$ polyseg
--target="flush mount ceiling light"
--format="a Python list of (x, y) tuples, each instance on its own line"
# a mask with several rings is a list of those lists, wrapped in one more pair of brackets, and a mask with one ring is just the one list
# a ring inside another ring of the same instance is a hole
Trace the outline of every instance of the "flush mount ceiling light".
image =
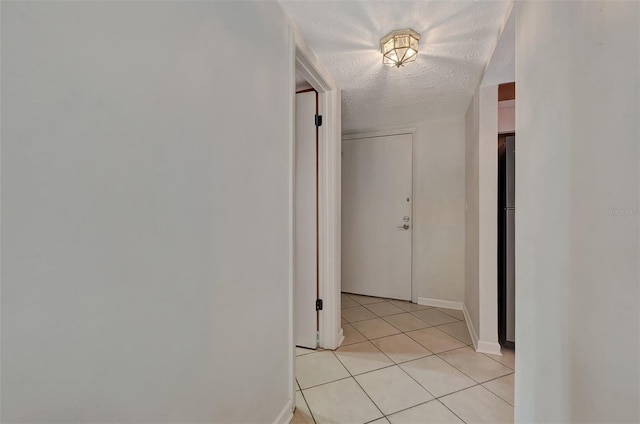
[(400, 67), (409, 62), (415, 61), (418, 51), (419, 34), (415, 31), (411, 29), (394, 30), (381, 39), (381, 52), (383, 55), (383, 64), (392, 67)]

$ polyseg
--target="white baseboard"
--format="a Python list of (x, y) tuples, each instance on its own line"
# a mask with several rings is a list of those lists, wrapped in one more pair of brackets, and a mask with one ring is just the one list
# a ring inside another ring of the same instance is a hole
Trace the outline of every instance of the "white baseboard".
[(487, 341), (479, 340), (476, 350), (478, 352), (496, 355), (502, 356), (501, 349), (501, 345), (497, 342), (491, 342)]
[(336, 348), (340, 347), (342, 344), (345, 338), (343, 329), (341, 327), (338, 333), (338, 337), (337, 338), (339, 342)]
[(293, 417), (294, 405), (292, 399), (289, 399), (273, 423), (276, 424), (289, 424)]
[(474, 348), (477, 352), (497, 355), (501, 355), (501, 346), (496, 342), (492, 342), (481, 340), (479, 340), (478, 336), (468, 312), (466, 305), (463, 304), (463, 312), (467, 325), (473, 344)]
[(474, 348), (477, 352), (478, 342), (478, 337), (472, 321), (470, 317), (469, 313), (466, 307), (467, 306), (463, 304), (463, 308), (462, 308), (465, 320), (467, 324), (468, 330), (471, 337)]
[(417, 303), (420, 305), (430, 306), (450, 309), (459, 310), (463, 310), (463, 303), (461, 302), (450, 301), (437, 299), (418, 297)]

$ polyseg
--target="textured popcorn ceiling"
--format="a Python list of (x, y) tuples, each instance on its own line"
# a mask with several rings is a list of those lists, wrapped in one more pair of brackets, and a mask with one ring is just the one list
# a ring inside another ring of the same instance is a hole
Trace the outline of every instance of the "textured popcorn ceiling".
[[(463, 116), (495, 47), (510, 5), (509, 1), (370, 1), (300, 1), (280, 0), (281, 5), (340, 85), (342, 92), (342, 120), (343, 131), (370, 129), (409, 124), (444, 116)], [(379, 51), (379, 40), (391, 30), (411, 27), (421, 35), (418, 59), (402, 68), (390, 68), (382, 65), (382, 57)]]

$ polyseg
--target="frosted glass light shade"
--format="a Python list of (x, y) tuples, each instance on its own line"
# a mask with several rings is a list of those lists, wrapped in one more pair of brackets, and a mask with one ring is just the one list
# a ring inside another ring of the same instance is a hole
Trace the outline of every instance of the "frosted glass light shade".
[(394, 30), (382, 38), (380, 43), (383, 56), (383, 64), (392, 67), (399, 67), (404, 65), (405, 63), (415, 61), (418, 52), (419, 34), (415, 31), (411, 29)]

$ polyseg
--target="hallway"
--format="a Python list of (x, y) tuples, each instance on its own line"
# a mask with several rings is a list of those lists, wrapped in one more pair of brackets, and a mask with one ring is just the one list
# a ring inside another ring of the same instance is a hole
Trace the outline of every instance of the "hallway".
[(505, 350), (502, 357), (474, 352), (462, 311), (418, 305), (407, 302), (342, 293), (342, 326), (345, 338), (340, 348), (335, 351), (296, 349), (297, 407), (292, 423), (439, 423), (513, 422), (513, 389), (515, 362), (513, 351)]

